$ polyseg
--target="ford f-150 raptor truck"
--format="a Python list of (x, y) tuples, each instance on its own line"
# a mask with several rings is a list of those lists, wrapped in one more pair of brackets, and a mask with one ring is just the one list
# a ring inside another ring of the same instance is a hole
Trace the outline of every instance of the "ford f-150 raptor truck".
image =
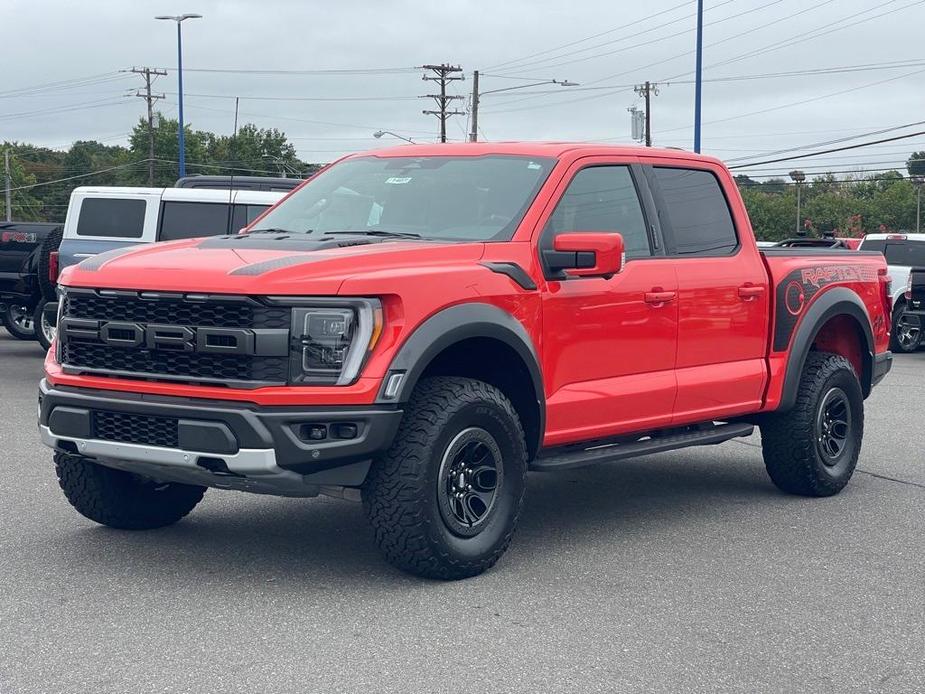
[(99, 524), (143, 530), (177, 522), (197, 505), (208, 486), (306, 498), (320, 493), (360, 499), (386, 559), (415, 574), (452, 580), (477, 574), (494, 565), (510, 543), (524, 497), (527, 470), (554, 471), (750, 435), (759, 425), (767, 470), (776, 486), (789, 493), (822, 497), (840, 492), (854, 472), (862, 441), (864, 399), (890, 368), (889, 280), (882, 254), (808, 249), (759, 249), (731, 174), (718, 160), (677, 151), (577, 144), (466, 144), (404, 146), (348, 156), (308, 180), (239, 234), (112, 250), (67, 269), (62, 276), (58, 339), (47, 357), (39, 398), (40, 437), (53, 449), (60, 484), (73, 507)]

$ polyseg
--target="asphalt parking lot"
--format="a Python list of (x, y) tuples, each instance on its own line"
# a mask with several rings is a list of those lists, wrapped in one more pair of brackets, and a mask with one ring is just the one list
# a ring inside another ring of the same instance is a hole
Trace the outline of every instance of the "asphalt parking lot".
[(514, 545), (493, 571), (462, 583), (435, 583), (402, 575), (378, 557), (358, 504), (327, 499), (290, 500), (211, 490), (189, 518), (165, 530), (131, 533), (100, 528), (72, 511), (57, 487), (50, 452), (39, 444), (35, 426), (35, 395), (42, 364), (38, 345), (13, 340), (0, 330), (0, 510), (0, 692), (613, 692), (618, 691), (923, 692), (925, 683), (925, 352), (896, 358), (893, 371), (867, 402), (867, 430), (858, 473), (842, 495), (821, 501), (783, 496), (767, 480), (756, 438), (531, 479), (526, 508)]

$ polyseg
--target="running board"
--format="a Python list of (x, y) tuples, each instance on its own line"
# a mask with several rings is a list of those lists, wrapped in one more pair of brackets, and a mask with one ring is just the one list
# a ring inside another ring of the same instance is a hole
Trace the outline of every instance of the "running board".
[(540, 454), (530, 465), (530, 470), (543, 471), (566, 470), (601, 463), (612, 462), (643, 455), (658, 453), (694, 446), (718, 444), (733, 438), (750, 436), (754, 430), (754, 425), (745, 423), (726, 423), (728, 424), (709, 425), (705, 428), (652, 436), (643, 440), (621, 443), (601, 444), (594, 447), (568, 450), (561, 448), (552, 450), (545, 454)]

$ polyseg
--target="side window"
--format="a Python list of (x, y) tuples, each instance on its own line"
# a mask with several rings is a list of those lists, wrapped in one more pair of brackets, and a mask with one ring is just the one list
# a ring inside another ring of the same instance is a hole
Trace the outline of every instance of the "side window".
[(158, 240), (162, 241), (211, 236), (228, 234), (230, 219), (229, 205), (225, 203), (179, 202), (167, 201), (163, 203)]
[(654, 167), (653, 171), (660, 193), (659, 213), (663, 228), (667, 227), (674, 239), (674, 253), (678, 255), (723, 255), (731, 252), (739, 245), (730, 210), (717, 178), (709, 171), (678, 168)]
[(581, 170), (573, 178), (548, 221), (542, 237), (550, 239), (563, 232), (578, 231), (617, 232), (623, 236), (627, 258), (647, 257), (651, 255), (646, 225), (634, 182), (627, 166), (596, 166)]
[(240, 203), (233, 206), (233, 212), (230, 233), (234, 234), (252, 222), (270, 206), (266, 205), (244, 204)]
[(81, 204), (76, 231), (77, 236), (91, 236), (129, 238), (142, 238), (146, 206), (146, 200), (109, 198), (84, 198)]

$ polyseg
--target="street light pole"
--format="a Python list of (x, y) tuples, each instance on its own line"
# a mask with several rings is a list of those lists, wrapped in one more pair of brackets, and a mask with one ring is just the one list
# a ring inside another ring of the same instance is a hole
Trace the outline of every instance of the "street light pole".
[(694, 127), (694, 153), (700, 153), (701, 149), (701, 116), (702, 94), (702, 63), (703, 45), (702, 41), (703, 29), (703, 0), (698, 0), (697, 15), (696, 48), (695, 102)]
[(179, 125), (178, 129), (179, 169), (179, 178), (186, 176), (185, 157), (185, 130), (183, 108), (183, 86), (182, 53), (182, 34), (181, 23), (187, 19), (191, 19), (202, 18), (202, 15), (198, 14), (187, 13), (187, 14), (172, 16), (156, 16), (155, 19), (176, 21), (177, 31), (178, 79), (178, 111)]
[(377, 139), (381, 138), (385, 135), (389, 135), (398, 139), (403, 140), (411, 144), (416, 144), (412, 139), (404, 137), (400, 135), (390, 131), (384, 130), (378, 130), (373, 133), (373, 137)]
[(470, 119), (471, 125), (468, 137), (469, 142), (476, 142), (478, 137), (478, 111), (481, 97), (485, 95), (550, 84), (554, 84), (564, 87), (579, 86), (579, 83), (573, 82), (566, 80), (562, 81), (555, 79), (540, 81), (528, 84), (490, 90), (482, 92), (479, 91), (479, 71), (473, 71), (473, 90), (471, 100), (471, 108)]
[(798, 170), (794, 170), (789, 173), (790, 178), (795, 182), (796, 186), (796, 235), (801, 236), (801, 190), (802, 184), (805, 180), (805, 172)]
[(924, 185), (925, 187), (925, 176), (912, 176), (912, 182), (917, 190), (916, 225), (916, 233), (921, 233), (921, 213), (922, 191)]

